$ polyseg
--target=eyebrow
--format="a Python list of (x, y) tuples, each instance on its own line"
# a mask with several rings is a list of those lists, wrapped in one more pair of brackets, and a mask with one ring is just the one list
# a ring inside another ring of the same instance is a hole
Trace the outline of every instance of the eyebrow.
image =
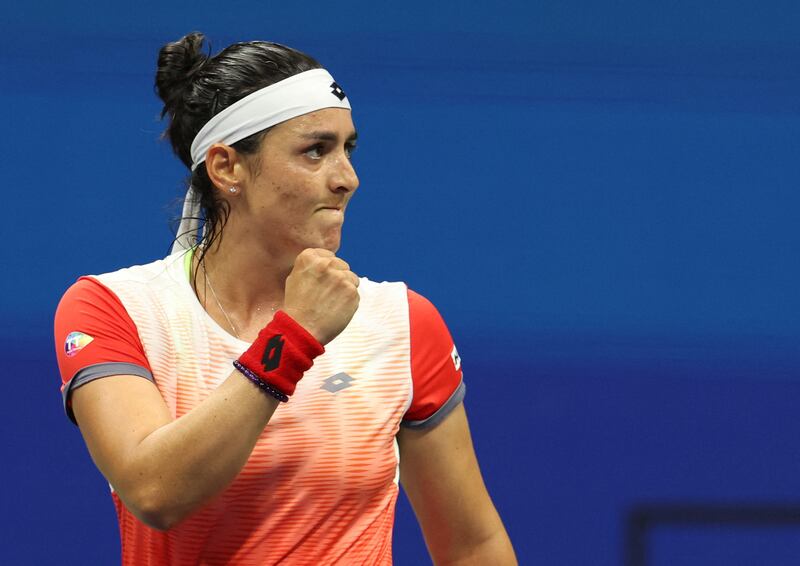
[[(335, 132), (329, 131), (314, 131), (300, 135), (305, 139), (310, 139), (326, 141), (338, 141), (339, 137)], [(354, 131), (345, 141), (352, 142), (356, 141), (358, 137), (358, 133)]]

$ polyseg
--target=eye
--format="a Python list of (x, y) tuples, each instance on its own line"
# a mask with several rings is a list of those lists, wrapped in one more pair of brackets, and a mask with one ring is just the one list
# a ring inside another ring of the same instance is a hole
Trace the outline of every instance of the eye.
[(321, 158), (323, 154), (324, 150), (323, 144), (319, 143), (321, 144), (316, 144), (305, 150), (304, 153), (309, 157), (316, 160)]
[(357, 147), (356, 143), (347, 143), (345, 146), (345, 153), (349, 159), (350, 158), (351, 158)]

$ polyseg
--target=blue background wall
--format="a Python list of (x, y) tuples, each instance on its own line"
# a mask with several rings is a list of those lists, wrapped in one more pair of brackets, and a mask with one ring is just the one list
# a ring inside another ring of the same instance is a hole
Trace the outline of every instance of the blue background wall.
[[(363, 186), (350, 208), (342, 254), (361, 275), (405, 281), (437, 303), (460, 347), (470, 388), (466, 402), (484, 475), (523, 564), (609, 565), (623, 562), (628, 512), (638, 504), (790, 504), (800, 501), (797, 439), (800, 435), (798, 214), (800, 170), (800, 4), (794, 1), (724, 2), (427, 2), (272, 3), (235, 1), (169, 5), (149, 0), (136, 4), (25, 2), (0, 19), (0, 104), (4, 108), (0, 157), (6, 212), (1, 230), (0, 333), (5, 348), (0, 563), (111, 564), (118, 561), (117, 527), (106, 485), (91, 463), (78, 431), (62, 416), (50, 326), (57, 299), (76, 277), (152, 260), (167, 253), (184, 173), (160, 137), (159, 105), (151, 87), (158, 47), (194, 29), (206, 32), (216, 50), (234, 40), (271, 39), (306, 50), (324, 62), (350, 94), (361, 139), (356, 162)], [(799, 527), (673, 525), (653, 529), (648, 536), (649, 564), (789, 564), (800, 552)], [(400, 505), (395, 540), (397, 564), (422, 564), (424, 546), (407, 505)]]

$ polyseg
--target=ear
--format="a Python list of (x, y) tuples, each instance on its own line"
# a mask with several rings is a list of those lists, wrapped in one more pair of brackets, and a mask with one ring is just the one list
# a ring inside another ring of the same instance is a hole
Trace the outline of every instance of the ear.
[(211, 181), (217, 189), (222, 191), (227, 194), (230, 187), (239, 186), (243, 179), (243, 162), (241, 157), (236, 150), (229, 146), (219, 143), (213, 145), (209, 148), (205, 161), (207, 173)]

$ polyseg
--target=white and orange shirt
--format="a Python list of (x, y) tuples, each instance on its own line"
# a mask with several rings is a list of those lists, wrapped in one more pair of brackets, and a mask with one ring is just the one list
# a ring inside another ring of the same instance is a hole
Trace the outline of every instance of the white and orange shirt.
[[(395, 438), (400, 426), (433, 427), (463, 400), (464, 391), (460, 359), (445, 324), (432, 304), (400, 283), (376, 283), (362, 278), (359, 288), (360, 305), (352, 321), (305, 373), (290, 401), (280, 406), (265, 428), (244, 468), (226, 490), (179, 524), (164, 533), (147, 527), (132, 515), (111, 488), (120, 526), (124, 566), (223, 564), (249, 565), (292, 564), (391, 564), (391, 540), (399, 473), (399, 453)], [(193, 409), (230, 375), (233, 361), (250, 345), (228, 334), (205, 312), (192, 290), (188, 277), (189, 254), (182, 252), (150, 264), (80, 279), (63, 296), (55, 318), (55, 339), (65, 407), (71, 419), (70, 392), (92, 380), (119, 374), (136, 375), (154, 381), (175, 419)]]

